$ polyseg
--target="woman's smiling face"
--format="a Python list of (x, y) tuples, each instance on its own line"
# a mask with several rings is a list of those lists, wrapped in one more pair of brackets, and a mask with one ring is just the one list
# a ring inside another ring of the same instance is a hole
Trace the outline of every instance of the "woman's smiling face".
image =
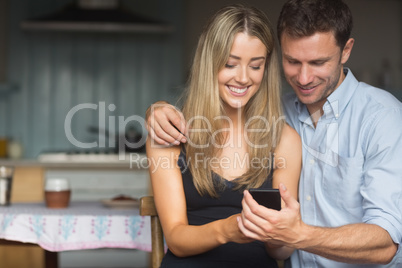
[(255, 94), (259, 88), (263, 78), (265, 65), (267, 54), (267, 50), (264, 44), (256, 37), (254, 37), (242, 32), (236, 34), (233, 42), (228, 60), (224, 67), (219, 71), (218, 76), (219, 91), (220, 97), (223, 101), (225, 109), (228, 113), (232, 109), (242, 109)]

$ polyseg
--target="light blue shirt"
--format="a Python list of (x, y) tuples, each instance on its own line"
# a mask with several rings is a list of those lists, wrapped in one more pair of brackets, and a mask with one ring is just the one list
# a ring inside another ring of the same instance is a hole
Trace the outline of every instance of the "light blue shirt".
[[(344, 69), (347, 74), (345, 80), (328, 98), (323, 107), (324, 113), (319, 120), (315, 129), (305, 104), (300, 103), (295, 94), (290, 94), (284, 97), (284, 104), (287, 121), (301, 135), (303, 150), (303, 165), (300, 181), (299, 196), (301, 213), (303, 221), (309, 225), (329, 227), (335, 227), (355, 223), (362, 223), (375, 224), (385, 229), (390, 235), (394, 242), (401, 245), (402, 238), (402, 104), (388, 92), (357, 81), (349, 69)], [(341, 268), (360, 267), (402, 267), (402, 251), (400, 246), (398, 252), (390, 265), (363, 265), (347, 264), (329, 260), (323, 257), (300, 250), (295, 252), (291, 258), (292, 268), (305, 267)]]

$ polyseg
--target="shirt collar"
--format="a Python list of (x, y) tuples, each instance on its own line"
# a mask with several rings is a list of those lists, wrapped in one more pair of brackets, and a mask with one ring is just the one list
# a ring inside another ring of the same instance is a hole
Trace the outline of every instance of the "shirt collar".
[[(323, 107), (324, 113), (324, 118), (334, 118), (338, 119), (340, 115), (346, 107), (355, 91), (358, 85), (358, 81), (354, 76), (349, 68), (344, 68), (345, 78), (342, 82), (340, 86), (328, 97), (326, 102)], [(305, 105), (299, 101), (296, 95), (294, 101), (297, 112), (301, 115), (304, 113), (308, 113), (307, 109)]]

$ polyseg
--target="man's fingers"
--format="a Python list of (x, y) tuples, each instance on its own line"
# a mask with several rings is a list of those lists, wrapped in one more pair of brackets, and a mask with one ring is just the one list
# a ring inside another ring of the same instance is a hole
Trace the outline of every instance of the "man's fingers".
[(281, 196), (287, 208), (296, 209), (298, 210), (299, 208), (299, 204), (296, 199), (292, 196), (283, 183), (280, 183), (279, 188)]
[(181, 143), (184, 137), (185, 140), (185, 136), (178, 130), (179, 129), (169, 122), (166, 122), (161, 125), (162, 132), (163, 132), (169, 136), (174, 140), (170, 142), (173, 143), (177, 145)]
[[(164, 121), (169, 123), (169, 125), (165, 124), (162, 124), (160, 119), (158, 122), (160, 122), (166, 132), (170, 134), (172, 137), (176, 137), (177, 140), (183, 143), (187, 142), (186, 137), (187, 133), (186, 124), (183, 114), (176, 108), (173, 105), (172, 108), (164, 108), (165, 115), (167, 120)], [(176, 130), (179, 134), (178, 136), (176, 132)], [(167, 128), (165, 130), (165, 125), (166, 125)]]
[[(161, 125), (157, 124), (155, 124), (153, 129), (155, 133), (155, 141), (160, 144), (162, 144), (171, 145), (169, 144), (179, 145), (180, 143), (173, 135), (168, 132), (164, 129), (168, 127), (166, 126), (162, 127)], [(177, 136), (176, 137), (180, 135), (180, 133), (175, 130), (176, 134), (172, 134)], [(158, 141), (162, 141), (162, 143), (160, 142)], [(169, 125), (169, 123), (166, 124)]]
[(154, 142), (155, 142), (159, 145), (163, 145), (168, 146), (171, 144), (169, 143), (168, 143), (165, 141), (159, 138), (157, 137), (159, 136), (156, 136), (154, 131), (152, 129), (152, 133), (150, 133), (151, 137), (153, 141)]
[(185, 143), (187, 141), (186, 138), (188, 135), (188, 131), (186, 125), (186, 121), (184, 117), (183, 113), (177, 110), (178, 113), (180, 117), (180, 122), (174, 122), (174, 124), (184, 136), (181, 140), (182, 143)]
[[(268, 209), (259, 205), (252, 197), (250, 193), (246, 190), (244, 193), (244, 197), (242, 203), (243, 207), (242, 212), (242, 224), (244, 228), (251, 232), (258, 237), (258, 240), (262, 240), (265, 236), (266, 238), (265, 228), (271, 224), (262, 216)], [(252, 238), (257, 239), (254, 235)]]
[[(147, 128), (149, 132), (152, 128), (155, 134), (151, 137), (157, 142), (161, 144), (165, 144), (166, 143), (171, 144), (178, 145), (182, 142), (186, 142), (186, 138), (184, 136), (181, 131), (185, 132), (185, 124), (183, 115), (173, 105), (167, 104), (161, 104), (157, 106), (154, 104), (152, 108), (149, 112), (149, 115), (147, 119)], [(163, 143), (160, 142), (162, 139)]]
[(251, 231), (247, 228), (246, 228), (244, 224), (244, 220), (239, 215), (238, 220), (238, 226), (240, 230), (246, 237), (251, 238), (257, 240), (259, 238), (258, 235)]
[(162, 145), (168, 146), (170, 144), (165, 141), (157, 137), (153, 129), (151, 127), (149, 131), (148, 129), (148, 132), (152, 140), (152, 143), (156, 142), (157, 144)]
[(180, 122), (180, 115), (176, 112), (176, 108), (169, 104), (153, 104), (147, 112), (147, 129), (150, 134), (150, 137), (157, 143), (163, 145), (171, 145), (169, 144), (179, 145), (181, 140), (183, 140), (183, 136), (175, 127), (171, 125), (170, 121), (173, 120)]

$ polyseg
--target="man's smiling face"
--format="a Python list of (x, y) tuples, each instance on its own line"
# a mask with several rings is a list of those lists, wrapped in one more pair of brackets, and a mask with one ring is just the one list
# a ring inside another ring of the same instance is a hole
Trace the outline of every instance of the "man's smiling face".
[(327, 98), (342, 82), (344, 78), (343, 65), (348, 60), (353, 44), (354, 40), (350, 39), (343, 50), (337, 45), (336, 40), (332, 32), (326, 32), (322, 33), (316, 33), (312, 36), (297, 38), (291, 37), (285, 33), (281, 35), (282, 61), (285, 76), (287, 81), (291, 86), (302, 103), (306, 105), (311, 114), (322, 108)]

